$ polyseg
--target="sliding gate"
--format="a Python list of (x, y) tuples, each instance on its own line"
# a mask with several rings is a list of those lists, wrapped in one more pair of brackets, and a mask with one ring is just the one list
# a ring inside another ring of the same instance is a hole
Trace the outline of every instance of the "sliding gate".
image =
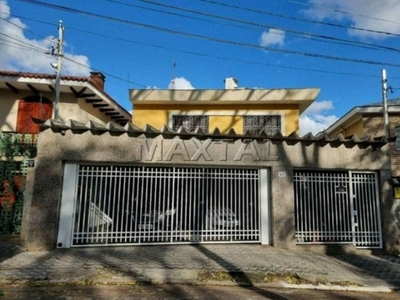
[(382, 248), (382, 238), (380, 214), (378, 177), (376, 172), (330, 171), (321, 171), (295, 170), (294, 175), (295, 207), (296, 213), (296, 238), (298, 243), (313, 244), (347, 244), (352, 243), (358, 247), (371, 248)]
[(66, 164), (58, 240), (58, 247), (67, 247), (95, 245), (152, 244), (180, 243), (261, 242), (261, 195), (268, 189), (260, 187), (260, 181), (262, 177), (267, 186), (267, 170), (230, 168), (162, 167), (133, 166), (91, 165)]

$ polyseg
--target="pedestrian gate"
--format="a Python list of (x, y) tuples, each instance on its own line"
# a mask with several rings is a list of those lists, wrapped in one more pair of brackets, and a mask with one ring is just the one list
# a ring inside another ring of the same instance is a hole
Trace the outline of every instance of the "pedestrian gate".
[(322, 243), (327, 244), (352, 243), (358, 247), (371, 248), (382, 248), (382, 239), (379, 200), (379, 190), (376, 172), (354, 172), (350, 171), (336, 172), (295, 170), (294, 175), (295, 207), (296, 213), (296, 237), (297, 243), (317, 244)]
[[(262, 242), (261, 227), (261, 210), (267, 219), (268, 212), (268, 191), (260, 185), (261, 180), (268, 186), (267, 170), (230, 168), (132, 166), (94, 165), (85, 165), (67, 164), (65, 171), (58, 240), (58, 247), (75, 247), (93, 245), (159, 244), (173, 243)], [(269, 234), (266, 228), (264, 236)], [(264, 204), (259, 200), (264, 197)], [(268, 235), (264, 240), (268, 240)]]

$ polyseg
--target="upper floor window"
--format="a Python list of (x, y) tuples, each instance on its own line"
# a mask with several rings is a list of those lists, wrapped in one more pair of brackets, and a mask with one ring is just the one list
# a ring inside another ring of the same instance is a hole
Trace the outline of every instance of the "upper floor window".
[(261, 131), (265, 131), (269, 135), (273, 135), (281, 131), (281, 115), (264, 115), (262, 116), (244, 116), (243, 129), (243, 133), (249, 131), (253, 135), (260, 135)]
[(181, 126), (185, 128), (187, 131), (191, 131), (191, 132), (195, 131), (199, 126), (204, 133), (208, 133), (209, 125), (209, 117), (207, 116), (194, 116), (178, 115), (176, 116), (172, 116), (172, 126), (173, 130), (178, 130)]
[(30, 96), (19, 100), (18, 109), (17, 123), (16, 130), (19, 133), (25, 133), (34, 134), (39, 133), (40, 128), (38, 124), (36, 124), (32, 121), (32, 117), (42, 120), (46, 120), (52, 117), (52, 110), (53, 106), (50, 100), (41, 96)]

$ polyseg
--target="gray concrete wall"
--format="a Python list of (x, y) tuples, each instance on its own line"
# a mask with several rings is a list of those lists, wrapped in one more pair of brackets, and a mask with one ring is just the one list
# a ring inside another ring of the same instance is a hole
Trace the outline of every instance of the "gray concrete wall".
[[(272, 185), (271, 193), (273, 245), (279, 248), (287, 248), (306, 249), (306, 247), (296, 246), (294, 238), (294, 211), (293, 168), (311, 168), (361, 170), (379, 170), (381, 187), (380, 192), (382, 203), (382, 222), (384, 226), (384, 236), (385, 248), (393, 252), (399, 250), (399, 230), (393, 213), (396, 208), (391, 196), (390, 175), (390, 164), (388, 158), (388, 144), (377, 150), (370, 147), (365, 149), (347, 144), (335, 145), (299, 142), (294, 143), (247, 140), (244, 144), (240, 139), (233, 141), (215, 141), (207, 140), (201, 141), (192, 139), (184, 140), (177, 138), (171, 139), (138, 137), (134, 138), (127, 135), (113, 136), (108, 132), (101, 135), (94, 135), (89, 131), (80, 134), (69, 131), (62, 133), (54, 133), (49, 129), (40, 134), (35, 168), (31, 172), (32, 193), (27, 195), (23, 221), (22, 235), (25, 245), (30, 249), (53, 249), (56, 244), (63, 177), (63, 162), (91, 162), (170, 165), (233, 166), (244, 166), (270, 168)], [(325, 246), (316, 246), (317, 251), (326, 251)], [(279, 172), (285, 172), (286, 177), (278, 176)]]

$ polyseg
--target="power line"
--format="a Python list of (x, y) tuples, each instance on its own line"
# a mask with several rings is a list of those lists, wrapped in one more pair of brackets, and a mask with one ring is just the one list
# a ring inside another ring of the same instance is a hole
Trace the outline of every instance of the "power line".
[[(22, 41), (18, 39), (3, 33), (0, 33), (0, 35), (2, 35), (10, 39), (17, 41), (18, 43), (10, 41), (6, 39), (0, 39), (2, 41), (7, 43), (0, 43), (8, 46), (21, 49), (26, 50), (37, 52), (45, 54), (49, 52), (45, 49), (42, 49), (36, 46), (25, 41)], [(146, 87), (148, 86), (142, 84), (130, 81), (128, 81), (110, 73), (107, 73), (103, 71), (101, 71), (103, 73), (108, 76), (126, 82), (139, 86)], [(96, 71), (100, 71), (94, 68), (92, 68), (87, 65), (78, 62), (70, 58), (65, 55), (62, 55), (62, 57), (71, 62), (86, 68), (90, 70), (91, 69), (92, 69)], [(51, 23), (46, 23), (49, 24)]]
[(368, 32), (392, 36), (400, 37), (400, 34), (397, 34), (389, 32), (375, 30), (363, 28), (352, 26), (348, 26), (340, 24), (320, 21), (313, 20), (302, 18), (286, 15), (274, 13), (266, 11), (263, 11), (246, 7), (229, 4), (219, 2), (211, 0), (197, 0), (199, 1), (213, 4), (226, 7), (247, 11), (252, 12), (258, 13), (266, 15), (270, 15), (283, 18), (306, 22), (310, 23), (326, 25), (336, 27), (355, 30)]
[(24, 50), (30, 51), (38, 53), (43, 53), (43, 52), (38, 50), (31, 47), (29, 47), (13, 42), (10, 41), (5, 39), (0, 38), (0, 41), (4, 41), (0, 43), (0, 44), (5, 45), (7, 47), (9, 47)]
[[(400, 52), (400, 49), (385, 46), (381, 46), (369, 43), (350, 40), (348, 39), (344, 39), (331, 36), (316, 34), (310, 32), (306, 32), (265, 24), (252, 22), (240, 19), (237, 19), (199, 11), (175, 6), (147, 0), (139, 0), (137, 1), (167, 8), (191, 13), (209, 17), (231, 21), (238, 23), (259, 27), (265, 30), (266, 27), (291, 33), (303, 39), (316, 41), (320, 42), (337, 44), (363, 48), (374, 50), (379, 50)], [(161, 10), (140, 6), (115, 0), (103, 0), (105, 1), (135, 8), (138, 8), (176, 16), (208, 22), (212, 22), (211, 20), (206, 20), (176, 13), (173, 13)], [(238, 26), (234, 24), (229, 24), (218, 22), (213, 22), (214, 23), (237, 27), (259, 32), (257, 29), (242, 26)], [(278, 32), (274, 33), (284, 35), (281, 33)]]
[[(136, 44), (175, 52), (197, 56), (229, 61), (254, 65), (274, 67), (288, 69), (311, 72), (314, 72), (330, 74), (345, 75), (375, 78), (380, 78), (380, 76), (375, 75), (354, 73), (346, 72), (339, 72), (324, 70), (313, 69), (299, 68), (291, 66), (280, 65), (264, 63), (257, 61), (253, 61), (231, 58), (224, 56), (216, 56), (198, 52), (182, 50), (174, 48), (146, 43), (132, 40), (124, 38), (120, 38), (102, 33), (85, 30), (68, 26), (68, 29), (84, 33), (98, 36), (123, 42)], [(37, 20), (27, 17), (13, 14), (13, 17), (19, 18), (32, 21), (51, 26), (56, 26), (52, 23), (43, 21), (44, 20)]]
[(124, 79), (118, 76), (112, 74), (89, 66), (81, 63), (65, 55), (63, 55), (63, 58), (73, 63), (88, 69), (101, 72), (109, 77), (115, 78), (116, 79), (122, 81), (139, 86), (147, 88), (148, 86), (138, 83), (130, 81), (131, 80)]
[(161, 27), (117, 18), (75, 9), (68, 7), (56, 5), (40, 1), (32, 0), (15, 0), (17, 1), (24, 2), (36, 5), (64, 11), (75, 14), (79, 14), (102, 19), (115, 22), (148, 29), (183, 36), (224, 44), (260, 50), (266, 50), (283, 53), (318, 58), (357, 63), (377, 65), (381, 66), (383, 65), (395, 67), (400, 67), (400, 64), (367, 60), (358, 59), (335, 56), (290, 50), (267, 47), (235, 41), (201, 35), (179, 31)]
[[(33, 31), (28, 28), (25, 28), (14, 23), (9, 20), (8, 20), (5, 18), (0, 18), (0, 20), (2, 20), (9, 23), (10, 24), (21, 29), (22, 30), (26, 30), (38, 36), (39, 36), (44, 39), (48, 39), (49, 41), (53, 42), (53, 40), (40, 34)], [(8, 15), (8, 14), (1, 12), (0, 13), (0, 14), (4, 14)]]
[(2, 35), (8, 38), (16, 41), (19, 42), (21, 46), (24, 44), (28, 45), (29, 47), (34, 48), (34, 49), (42, 52), (45, 53), (47, 52), (47, 49), (43, 49), (39, 47), (35, 46), (37, 45), (30, 44), (24, 41), (22, 41), (16, 38), (6, 34), (0, 32), (0, 35)]
[(308, 2), (306, 3), (297, 1), (289, 0), (279, 0), (282, 1), (300, 5), (322, 9), (334, 12), (352, 16), (356, 16), (374, 20), (390, 23), (399, 25), (400, 23), (398, 22), (393, 21), (385, 19), (379, 18), (374, 17), (361, 14), (351, 13), (346, 11), (335, 9), (329, 7), (313, 4)]

